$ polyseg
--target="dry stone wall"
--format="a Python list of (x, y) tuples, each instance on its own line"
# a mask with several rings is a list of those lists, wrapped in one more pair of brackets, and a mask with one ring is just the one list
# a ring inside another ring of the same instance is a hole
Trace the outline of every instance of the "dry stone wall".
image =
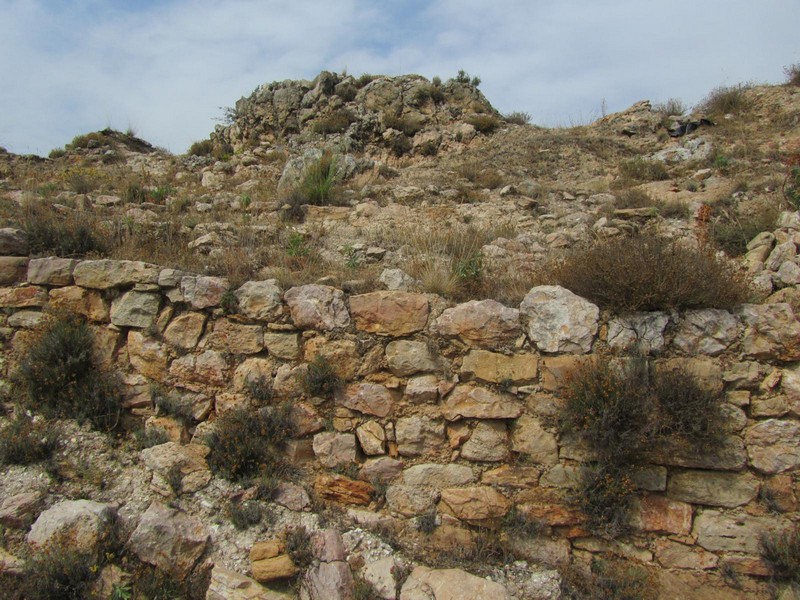
[[(0, 299), (2, 335), (8, 341), (5, 368), (10, 372), (14, 354), (50, 309), (77, 312), (91, 323), (106, 364), (122, 372), (127, 390), (126, 409), (168, 432), (172, 443), (143, 451), (143, 460), (157, 472), (178, 461), (185, 477), (184, 489), (201, 489), (209, 480), (198, 444), (218, 416), (237, 407), (256, 408), (254, 386), (271, 386), (274, 401), (292, 400), (298, 435), (288, 446), (292, 459), (308, 467), (315, 492), (322, 498), (358, 507), (373, 506), (373, 482), (387, 482), (384, 511), (411, 519), (435, 510), (443, 521), (473, 525), (496, 523), (514, 507), (547, 526), (540, 542), (521, 549), (528, 559), (554, 564), (567, 558), (611, 550), (629, 558), (666, 569), (704, 571), (727, 564), (740, 573), (763, 576), (769, 573), (759, 557), (759, 535), (786, 528), (796, 517), (800, 444), (800, 326), (789, 304), (744, 305), (734, 311), (708, 310), (607, 317), (589, 302), (555, 285), (533, 288), (518, 308), (487, 300), (451, 305), (437, 296), (401, 291), (382, 291), (350, 296), (327, 285), (304, 285), (283, 291), (276, 281), (251, 281), (232, 291), (225, 279), (195, 275), (136, 261), (0, 258)], [(654, 360), (684, 366), (708, 385), (724, 391), (727, 435), (704, 454), (679, 446), (652, 448), (634, 480), (639, 490), (632, 517), (633, 534), (620, 543), (591, 537), (571, 498), (578, 485), (582, 464), (592, 459), (592, 451), (577, 437), (559, 434), (555, 425), (564, 377), (580, 362), (602, 353), (627, 351), (648, 355)], [(344, 383), (329, 400), (305, 393), (300, 378), (316, 356), (326, 357)], [(192, 431), (171, 417), (153, 416), (153, 392), (159, 388), (175, 397), (199, 424)]]

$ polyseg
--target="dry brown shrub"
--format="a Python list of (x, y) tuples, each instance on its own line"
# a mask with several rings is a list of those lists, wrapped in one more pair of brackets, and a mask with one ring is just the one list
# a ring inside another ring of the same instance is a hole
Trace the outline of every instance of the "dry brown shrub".
[(471, 161), (461, 165), (458, 170), (460, 175), (481, 188), (494, 189), (500, 187), (503, 183), (503, 177), (497, 170), (486, 166), (478, 161)]
[(749, 299), (751, 291), (742, 276), (736, 272), (730, 264), (717, 258), (709, 250), (692, 248), (662, 237), (651, 237), (643, 234), (627, 238), (616, 238), (599, 242), (570, 254), (554, 270), (553, 276), (558, 283), (603, 308), (620, 313), (635, 311), (704, 308), (730, 308)]

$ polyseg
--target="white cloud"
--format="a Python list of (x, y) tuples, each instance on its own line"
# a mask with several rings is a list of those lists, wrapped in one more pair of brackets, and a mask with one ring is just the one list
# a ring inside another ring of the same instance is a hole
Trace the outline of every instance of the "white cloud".
[(461, 68), (481, 77), (484, 94), (502, 111), (526, 110), (541, 124), (565, 124), (597, 117), (604, 98), (610, 110), (620, 110), (641, 99), (663, 100), (675, 96), (693, 104), (715, 86), (749, 80), (781, 81), (783, 65), (800, 61), (800, 47), (794, 29), (800, 18), (800, 5), (789, 0), (692, 2), (679, 0), (659, 4), (657, 11), (642, 2), (573, 0), (497, 0), (490, 5), (481, 0), (401, 0), (390, 4), (357, 0), (320, 1), (256, 0), (180, 0), (140, 3), (88, 0), (54, 3), (43, 0), (13, 0), (0, 5), (0, 144), (16, 152), (45, 153), (76, 135), (110, 125), (124, 130), (130, 124), (147, 140), (180, 153), (194, 140), (208, 136), (221, 106), (230, 106), (261, 83), (289, 78), (311, 78), (322, 69), (374, 72), (452, 76)]

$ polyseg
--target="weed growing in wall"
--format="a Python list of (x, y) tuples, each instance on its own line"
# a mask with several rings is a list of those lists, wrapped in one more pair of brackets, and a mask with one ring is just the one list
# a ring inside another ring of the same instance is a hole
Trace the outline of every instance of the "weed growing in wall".
[(64, 314), (48, 323), (40, 332), (23, 357), (15, 376), (15, 384), (21, 393), (23, 405), (48, 417), (71, 418), (91, 422), (97, 429), (108, 430), (116, 427), (120, 414), (120, 392), (116, 379), (101, 370), (95, 352), (93, 335), (85, 321), (73, 315)]

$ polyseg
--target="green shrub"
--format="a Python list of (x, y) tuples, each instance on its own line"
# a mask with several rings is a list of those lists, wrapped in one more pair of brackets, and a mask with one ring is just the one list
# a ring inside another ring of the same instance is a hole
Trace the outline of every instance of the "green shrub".
[(223, 294), (220, 301), (220, 306), (224, 314), (227, 315), (236, 314), (239, 309), (238, 299), (233, 290), (226, 290)]
[(79, 552), (58, 547), (54, 547), (49, 550), (37, 553), (26, 562), (23, 574), (19, 579), (18, 598), (26, 600), (83, 600), (91, 597), (91, 588), (98, 575), (98, 569), (93, 557)]
[(418, 117), (408, 115), (403, 117), (399, 116), (385, 115), (384, 118), (384, 124), (387, 129), (395, 129), (407, 136), (412, 137), (422, 129), (424, 125), (423, 121)]
[(587, 527), (593, 534), (606, 538), (615, 538), (630, 532), (630, 516), (632, 505), (636, 492), (636, 487), (626, 466), (610, 465), (601, 465), (593, 467), (584, 467), (577, 496), (579, 507), (587, 518)]
[(297, 567), (302, 570), (308, 567), (311, 563), (313, 559), (312, 544), (310, 535), (304, 526), (299, 526), (288, 530), (286, 533), (285, 544), (285, 550)]
[(458, 167), (458, 174), (470, 181), (480, 188), (496, 189), (502, 185), (504, 180), (502, 176), (496, 169), (489, 167), (479, 161), (468, 161)]
[(163, 444), (170, 441), (169, 435), (162, 429), (158, 427), (136, 429), (133, 433), (133, 438), (135, 447), (140, 450)]
[(306, 392), (314, 396), (322, 396), (324, 397), (332, 395), (341, 384), (341, 380), (328, 360), (323, 355), (316, 355), (308, 365), (307, 370), (302, 379), (302, 385)]
[(254, 412), (243, 409), (235, 409), (226, 413), (215, 422), (215, 427), (208, 440), (209, 446), (212, 450), (208, 460), (209, 466), (215, 474), (234, 482), (241, 482), (253, 478), (285, 475), (289, 470), (289, 464), (283, 452), (285, 445), (293, 430), (289, 404), (259, 409)]
[(228, 504), (227, 513), (228, 517), (236, 529), (242, 531), (261, 522), (263, 515), (262, 509), (258, 502), (252, 501), (245, 501), (241, 502), (233, 501)]
[(474, 127), (479, 132), (485, 134), (489, 134), (495, 131), (500, 125), (500, 121), (495, 116), (482, 114), (477, 114), (467, 118), (466, 122)]
[(778, 580), (787, 580), (800, 585), (800, 526), (795, 525), (782, 532), (765, 533), (761, 536), (760, 541), (762, 558), (772, 571), (774, 578)]
[(359, 89), (364, 87), (376, 79), (377, 79), (383, 76), (377, 75), (372, 74), (364, 73), (355, 80), (356, 87)]
[(561, 415), (562, 430), (578, 433), (586, 439), (597, 453), (601, 462), (622, 464), (633, 461), (653, 437), (650, 398), (644, 396), (647, 385), (646, 366), (638, 360), (626, 369), (607, 359), (584, 362), (569, 375), (564, 392), (565, 401)]
[(60, 429), (52, 424), (41, 421), (35, 422), (25, 414), (17, 414), (0, 432), (0, 465), (18, 464), (25, 465), (48, 459), (58, 446), (61, 433)]
[(584, 249), (575, 251), (554, 269), (553, 275), (559, 284), (603, 308), (621, 313), (639, 311), (705, 308), (730, 308), (747, 300), (751, 293), (744, 279), (729, 265), (707, 250), (688, 247), (666, 238), (637, 235), (629, 238), (617, 238), (599, 241)]
[[(782, 187), (782, 191), (785, 198), (790, 207), (794, 210), (800, 210), (800, 166), (795, 165), (790, 167), (784, 179)], [(795, 160), (800, 162), (800, 156), (796, 156)]]
[(457, 76), (452, 80), (458, 83), (468, 85), (472, 85), (473, 87), (477, 87), (480, 85), (481, 81), (480, 77), (476, 76), (472, 77), (464, 70), (459, 70)]
[(325, 151), (317, 161), (307, 166), (300, 183), (298, 189), (306, 204), (321, 206), (335, 203), (334, 191), (338, 181), (336, 160), (332, 153)]
[(656, 160), (651, 160), (638, 157), (632, 159), (624, 160), (619, 163), (619, 170), (622, 177), (627, 180), (641, 182), (666, 180), (669, 179), (669, 174), (663, 162)]
[(50, 159), (57, 159), (62, 157), (66, 155), (66, 150), (63, 148), (54, 148), (54, 149), (50, 151), (49, 155), (48, 155)]
[(751, 106), (751, 102), (747, 97), (746, 92), (750, 87), (749, 85), (739, 84), (734, 86), (723, 86), (713, 89), (700, 104), (699, 108), (703, 111), (712, 115), (721, 116), (727, 114), (739, 114), (746, 110)]
[(209, 156), (213, 153), (214, 149), (214, 143), (210, 140), (203, 140), (192, 143), (188, 151), (188, 155), (199, 156)]
[(125, 203), (140, 204), (148, 200), (148, 192), (146, 188), (139, 183), (131, 183), (126, 186), (122, 199)]
[(96, 224), (87, 214), (62, 214), (55, 211), (53, 207), (43, 202), (27, 202), (22, 206), (20, 227), (26, 232), (31, 255), (55, 255), (63, 257), (83, 257), (92, 253), (103, 253), (107, 250), (104, 240), (98, 236)]
[(786, 84), (794, 86), (800, 86), (800, 63), (794, 63), (794, 64), (786, 66), (783, 70), (786, 77)]
[(425, 534), (431, 534), (437, 528), (437, 513), (435, 507), (432, 508), (419, 515), (416, 519), (416, 525), (418, 530)]
[(314, 132), (326, 135), (344, 132), (349, 127), (353, 120), (353, 116), (347, 110), (337, 110), (329, 115), (316, 119), (312, 124), (312, 129)]
[(685, 104), (679, 99), (675, 98), (671, 98), (664, 102), (656, 104), (653, 109), (664, 117), (675, 116), (679, 116), (684, 114), (688, 110)]
[(778, 207), (771, 203), (766, 203), (753, 207), (746, 211), (741, 208), (733, 200), (729, 199), (718, 203), (710, 208), (710, 217), (708, 227), (710, 236), (714, 243), (729, 256), (734, 257), (741, 256), (747, 252), (747, 245), (755, 236), (764, 231), (772, 231), (775, 227), (779, 212)]
[(92, 332), (86, 322), (73, 315), (62, 315), (46, 325), (23, 356), (15, 376), (15, 384), (21, 390), (24, 403), (31, 409), (43, 413), (46, 417), (71, 418), (91, 422), (96, 428), (107, 430), (116, 428), (121, 410), (119, 386), (110, 375), (101, 371), (96, 357)]
[(584, 469), (576, 500), (587, 519), (591, 532), (604, 537), (614, 537), (628, 532), (629, 512), (636, 489), (631, 476), (631, 467), (640, 463), (648, 450), (665, 442), (679, 442), (690, 446), (699, 452), (719, 441), (722, 431), (721, 393), (701, 385), (694, 376), (680, 366), (650, 366), (644, 357), (617, 362), (603, 357), (582, 362), (566, 379), (560, 416), (561, 432), (577, 434), (588, 443), (596, 456), (596, 463)]
[(530, 123), (532, 118), (530, 113), (519, 111), (514, 111), (503, 116), (504, 120), (508, 123), (518, 125), (526, 125)]
[(411, 140), (405, 135), (399, 135), (394, 137), (391, 143), (391, 148), (394, 155), (399, 158), (404, 155), (412, 149), (413, 145)]

